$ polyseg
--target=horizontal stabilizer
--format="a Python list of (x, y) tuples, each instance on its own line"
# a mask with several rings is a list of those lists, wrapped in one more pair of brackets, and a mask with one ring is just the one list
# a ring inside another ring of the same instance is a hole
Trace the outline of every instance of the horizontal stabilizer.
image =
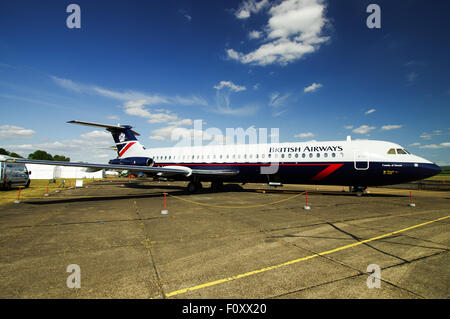
[(127, 129), (129, 129), (134, 135), (139, 136), (140, 136), (140, 134), (130, 129), (133, 127), (126, 125), (123, 126), (119, 125), (112, 125), (95, 123), (89, 122), (79, 121), (71, 120), (73, 121), (69, 121), (66, 123), (75, 124), (103, 128), (109, 131), (119, 131)]

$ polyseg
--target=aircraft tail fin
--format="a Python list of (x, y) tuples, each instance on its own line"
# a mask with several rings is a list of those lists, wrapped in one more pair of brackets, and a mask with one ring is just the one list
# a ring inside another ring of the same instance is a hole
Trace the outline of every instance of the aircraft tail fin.
[(104, 128), (111, 133), (116, 144), (118, 158), (124, 157), (129, 157), (134, 155), (141, 150), (145, 149), (139, 142), (136, 137), (141, 135), (133, 130), (132, 131), (132, 126), (126, 125), (117, 125), (117, 126), (105, 124), (94, 123), (90, 122), (76, 121), (69, 121), (66, 123), (75, 124), (96, 127)]

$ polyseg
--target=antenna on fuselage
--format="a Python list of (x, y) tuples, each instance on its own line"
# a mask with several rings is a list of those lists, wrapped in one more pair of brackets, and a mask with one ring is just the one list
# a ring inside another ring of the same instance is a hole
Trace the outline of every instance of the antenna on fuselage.
[(351, 136), (347, 136), (347, 142), (351, 142)]

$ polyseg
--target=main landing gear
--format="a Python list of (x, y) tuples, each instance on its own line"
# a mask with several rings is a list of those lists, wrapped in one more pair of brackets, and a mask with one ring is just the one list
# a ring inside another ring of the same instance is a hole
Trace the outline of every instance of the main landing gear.
[(197, 181), (190, 181), (187, 186), (187, 190), (189, 193), (193, 193), (200, 192), (203, 188), (201, 182)]
[(355, 193), (356, 193), (356, 195), (360, 197), (361, 196), (366, 193), (367, 186), (350, 186), (350, 192)]
[[(190, 193), (197, 193), (202, 191), (203, 187), (200, 181), (190, 181), (187, 186), (187, 191)], [(223, 190), (224, 184), (223, 186), (223, 181), (212, 181), (211, 184), (211, 191), (218, 191)]]

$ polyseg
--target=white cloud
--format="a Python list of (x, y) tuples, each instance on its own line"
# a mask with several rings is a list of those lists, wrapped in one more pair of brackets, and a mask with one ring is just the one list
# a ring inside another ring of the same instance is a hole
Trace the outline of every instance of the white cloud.
[(346, 129), (352, 129), (353, 127), (353, 125), (348, 125), (343, 127)]
[(1, 125), (0, 128), (0, 138), (9, 140), (10, 139), (15, 139), (30, 138), (34, 136), (35, 133), (36, 132), (30, 129), (26, 129), (18, 126), (10, 125)]
[(255, 0), (248, 0), (246, 1), (242, 2), (235, 14), (236, 18), (241, 19), (246, 19), (250, 17), (252, 12), (253, 14), (257, 13), (263, 9), (268, 5), (269, 5), (269, 1), (267, 0), (262, 0), (258, 2)]
[(224, 106), (218, 105), (216, 109), (212, 111), (220, 114), (238, 116), (245, 116), (252, 115), (256, 113), (258, 109), (258, 106), (254, 105), (248, 105), (241, 107), (235, 108), (231, 108), (231, 107), (226, 105)]
[(95, 130), (88, 133), (81, 134), (80, 137), (84, 139), (106, 139), (110, 140), (112, 139), (111, 134), (105, 131), (104, 131)]
[(323, 85), (319, 83), (314, 83), (309, 86), (304, 88), (304, 92), (313, 92), (318, 89), (322, 87)]
[[(230, 49), (226, 50), (228, 57), (244, 64), (252, 64), (264, 66), (271, 64), (276, 64), (285, 65), (295, 61), (301, 58), (306, 54), (314, 52), (319, 49), (320, 44), (326, 42), (329, 38), (321, 35), (323, 28), (327, 22), (326, 18), (324, 17), (325, 7), (322, 0), (286, 0), (279, 3), (274, 3), (269, 12), (270, 17), (265, 28), (268, 42), (251, 52), (246, 54)], [(238, 11), (242, 18), (249, 18), (251, 10), (244, 6), (243, 9)]]
[(283, 105), (284, 104), (286, 100), (290, 95), (289, 93), (283, 94), (285, 95), (280, 95), (280, 93), (279, 92), (275, 92), (270, 95), (269, 107), (270, 106), (275, 107), (279, 107)]
[(420, 138), (428, 140), (431, 139), (435, 136), (449, 135), (450, 133), (450, 132), (444, 132), (441, 130), (435, 130), (430, 133), (427, 133), (425, 132), (420, 135)]
[(352, 132), (359, 134), (366, 134), (375, 129), (377, 128), (373, 126), (363, 125), (353, 130)]
[(80, 84), (68, 79), (59, 78), (55, 76), (50, 76), (56, 84), (64, 88), (81, 93), (93, 94), (125, 102), (129, 102), (140, 101), (141, 104), (150, 105), (172, 104), (187, 105), (200, 105), (205, 106), (209, 104), (204, 98), (194, 95), (183, 97), (177, 96), (166, 96), (159, 94), (151, 94), (135, 91), (133, 90), (117, 91), (107, 89), (97, 86)]
[(381, 130), (390, 130), (402, 128), (402, 125), (385, 125), (381, 127)]
[(170, 125), (179, 126), (191, 126), (193, 123), (194, 122), (190, 119), (181, 119), (183, 120), (174, 121), (169, 123)]
[(103, 158), (101, 159), (105, 158), (109, 158), (110, 156), (110, 154), (97, 154), (93, 156), (97, 158)]
[(60, 78), (55, 76), (51, 76), (51, 79), (59, 86), (73, 91), (80, 92), (85, 89), (82, 85), (76, 83), (69, 79)]
[(113, 120), (117, 120), (121, 119), (117, 116), (115, 115), (114, 115), (107, 116), (107, 119)]
[(306, 138), (316, 136), (313, 133), (309, 132), (305, 133), (301, 133), (294, 136), (294, 138)]
[(435, 144), (423, 145), (419, 147), (422, 149), (439, 149), (446, 148), (450, 147), (450, 142), (444, 142), (439, 144)]
[(230, 81), (220, 81), (220, 83), (219, 84), (214, 86), (215, 89), (220, 90), (224, 88), (224, 87), (228, 87), (231, 91), (236, 92), (242, 91), (246, 90), (246, 87), (237, 85)]
[[(216, 94), (216, 108), (209, 109), (209, 111), (220, 114), (236, 116), (244, 116), (251, 115), (255, 114), (258, 109), (257, 105), (247, 105), (240, 107), (235, 108), (231, 106), (230, 94), (241, 91), (246, 89), (245, 87), (236, 85), (229, 81), (221, 81), (219, 85), (214, 86), (215, 89), (217, 89)], [(229, 90), (221, 90), (225, 87), (229, 87)]]
[(171, 125), (157, 129), (152, 131), (153, 135), (148, 138), (152, 140), (166, 141), (181, 142), (179, 141), (186, 142), (186, 146), (191, 145), (190, 143), (195, 139), (199, 139), (202, 141), (222, 140), (223, 143), (223, 135), (219, 136), (208, 133), (208, 130), (205, 131), (192, 128), (176, 127), (178, 126)]
[(408, 146), (414, 147), (419, 146), (422, 144), (418, 142), (414, 142), (416, 143), (409, 144)]
[(283, 114), (288, 110), (280, 110), (282, 111), (274, 112), (273, 111), (272, 116), (275, 117), (281, 116)]
[(374, 108), (370, 109), (364, 113), (366, 114), (367, 115), (368, 115), (375, 112), (376, 110), (377, 109), (372, 109)]
[(254, 31), (249, 32), (249, 35), (248, 35), (250, 39), (257, 39), (261, 38), (262, 34), (260, 31), (252, 30)]

